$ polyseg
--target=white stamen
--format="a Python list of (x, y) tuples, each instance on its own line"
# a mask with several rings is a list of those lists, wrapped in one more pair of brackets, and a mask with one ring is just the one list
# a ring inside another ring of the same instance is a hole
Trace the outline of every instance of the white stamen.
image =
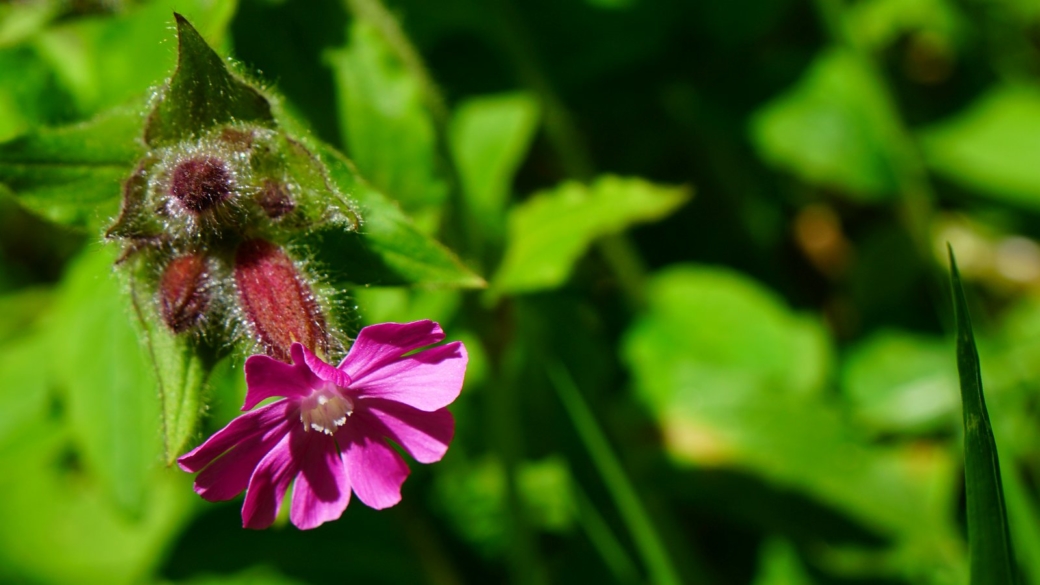
[(354, 405), (352, 400), (335, 387), (318, 389), (302, 402), (300, 415), (305, 431), (314, 430), (330, 435), (346, 423), (348, 417), (353, 413)]

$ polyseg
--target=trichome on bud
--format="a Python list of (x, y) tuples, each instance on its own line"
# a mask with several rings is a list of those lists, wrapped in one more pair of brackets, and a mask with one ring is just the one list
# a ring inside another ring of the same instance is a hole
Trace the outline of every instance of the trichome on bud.
[(201, 254), (188, 254), (174, 258), (166, 267), (160, 280), (158, 292), (161, 316), (168, 327), (175, 333), (182, 333), (200, 324), (209, 305), (208, 272), (206, 260)]
[(170, 194), (179, 201), (184, 208), (193, 213), (202, 213), (228, 198), (233, 190), (233, 181), (231, 172), (223, 161), (214, 157), (194, 157), (180, 162), (173, 170), (170, 182)]
[(324, 355), (328, 348), (325, 319), (309, 285), (305, 282), (291, 259), (279, 246), (265, 240), (255, 239), (240, 244), (235, 256), (234, 278), (242, 311), (246, 320), (254, 330), (257, 338), (269, 355), (286, 362), (290, 361), (289, 350), (293, 342), (298, 342), (319, 355)]

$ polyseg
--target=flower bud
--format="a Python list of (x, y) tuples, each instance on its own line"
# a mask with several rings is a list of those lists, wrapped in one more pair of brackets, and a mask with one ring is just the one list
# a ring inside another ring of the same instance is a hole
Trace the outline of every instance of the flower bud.
[(258, 203), (265, 213), (271, 219), (277, 219), (291, 212), (295, 209), (295, 204), (291, 198), (285, 186), (280, 183), (273, 180), (266, 180), (257, 198)]
[(166, 267), (162, 275), (159, 286), (159, 297), (161, 316), (169, 328), (175, 333), (181, 333), (190, 329), (200, 323), (209, 304), (209, 295), (206, 284), (208, 279), (206, 259), (200, 254), (188, 254), (173, 259)]
[(279, 246), (264, 240), (250, 240), (240, 245), (236, 253), (234, 274), (241, 306), (246, 318), (269, 355), (286, 362), (290, 361), (290, 347), (293, 342), (299, 342), (315, 353), (321, 354), (328, 350), (323, 316), (308, 284), (302, 279), (291, 260)]
[(184, 208), (193, 213), (201, 213), (228, 198), (233, 188), (231, 172), (223, 161), (214, 157), (195, 157), (181, 161), (173, 170), (170, 186), (170, 192), (181, 204)]

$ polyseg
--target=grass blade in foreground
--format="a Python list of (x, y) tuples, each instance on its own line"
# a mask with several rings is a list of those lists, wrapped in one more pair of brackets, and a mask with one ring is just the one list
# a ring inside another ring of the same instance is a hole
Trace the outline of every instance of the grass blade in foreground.
[(995, 442), (983, 395), (979, 360), (959, 274), (951, 246), (949, 250), (951, 269), (951, 282), (957, 331), (957, 358), (963, 408), (967, 519), (972, 585), (998, 585), (1015, 583), (1015, 568)]

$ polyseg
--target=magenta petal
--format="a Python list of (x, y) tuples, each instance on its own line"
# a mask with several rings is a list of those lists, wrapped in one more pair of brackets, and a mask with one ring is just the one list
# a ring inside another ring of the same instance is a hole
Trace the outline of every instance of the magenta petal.
[(446, 408), (430, 412), (422, 411), (402, 403), (379, 399), (370, 398), (363, 401), (365, 409), (363, 413), (359, 411), (352, 418), (352, 424), (369, 419), (381, 428), (382, 433), (375, 429), (365, 433), (372, 437), (382, 434), (399, 445), (420, 463), (432, 463), (440, 460), (445, 454), (454, 435), (455, 422), (451, 413)]
[(303, 451), (294, 454), (300, 463), (301, 470), (294, 483), (290, 517), (292, 522), (298, 529), (312, 529), (327, 521), (339, 519), (349, 502), (351, 489), (345, 466), (340, 456), (334, 440), (328, 436), (316, 435), (303, 443)]
[(344, 433), (342, 428), (336, 438), (349, 435), (349, 441), (340, 440), (344, 450), (343, 457), (346, 463), (350, 483), (354, 492), (363, 503), (374, 509), (384, 509), (397, 504), (401, 499), (401, 487), (410, 472), (402, 457), (388, 445), (384, 439), (364, 435), (356, 429), (348, 433)]
[(292, 480), (299, 468), (292, 455), (290, 445), (294, 436), (305, 433), (303, 430), (291, 429), (264, 457), (257, 466), (250, 479), (242, 510), (243, 528), (262, 529), (269, 527), (276, 517), (285, 494)]
[(345, 372), (326, 363), (305, 348), (303, 348), (304, 356), (306, 363), (312, 372), (319, 378), (325, 381), (330, 382), (342, 388), (347, 388), (351, 383), (351, 377)]
[(248, 390), (242, 410), (246, 411), (267, 398), (280, 396), (301, 398), (307, 396), (320, 382), (305, 362), (304, 346), (295, 342), (291, 347), (291, 355), (294, 363), (290, 365), (264, 355), (253, 355), (246, 360), (245, 373)]
[(282, 425), (262, 434), (255, 435), (239, 443), (229, 451), (205, 468), (195, 479), (194, 489), (200, 496), (209, 501), (221, 501), (231, 499), (246, 489), (248, 483), (259, 462), (289, 432), (291, 423), (283, 421)]
[(177, 459), (179, 466), (186, 472), (196, 472), (204, 468), (229, 449), (253, 436), (261, 435), (276, 428), (287, 418), (290, 405), (288, 401), (278, 401), (236, 418), (198, 447)]
[(445, 345), (434, 347), (383, 365), (380, 369), (370, 371), (363, 375), (355, 375), (351, 388), (363, 397), (381, 398), (404, 403), (424, 411), (434, 411), (445, 407), (457, 398), (461, 390), (468, 358), (465, 348), (461, 342), (453, 342)]
[(362, 328), (344, 360), (339, 364), (339, 369), (349, 372), (352, 378), (356, 379), (399, 358), (404, 354), (419, 348), (438, 343), (444, 339), (444, 334), (439, 325), (431, 320), (423, 320), (404, 324), (394, 323), (385, 323), (373, 325)]

